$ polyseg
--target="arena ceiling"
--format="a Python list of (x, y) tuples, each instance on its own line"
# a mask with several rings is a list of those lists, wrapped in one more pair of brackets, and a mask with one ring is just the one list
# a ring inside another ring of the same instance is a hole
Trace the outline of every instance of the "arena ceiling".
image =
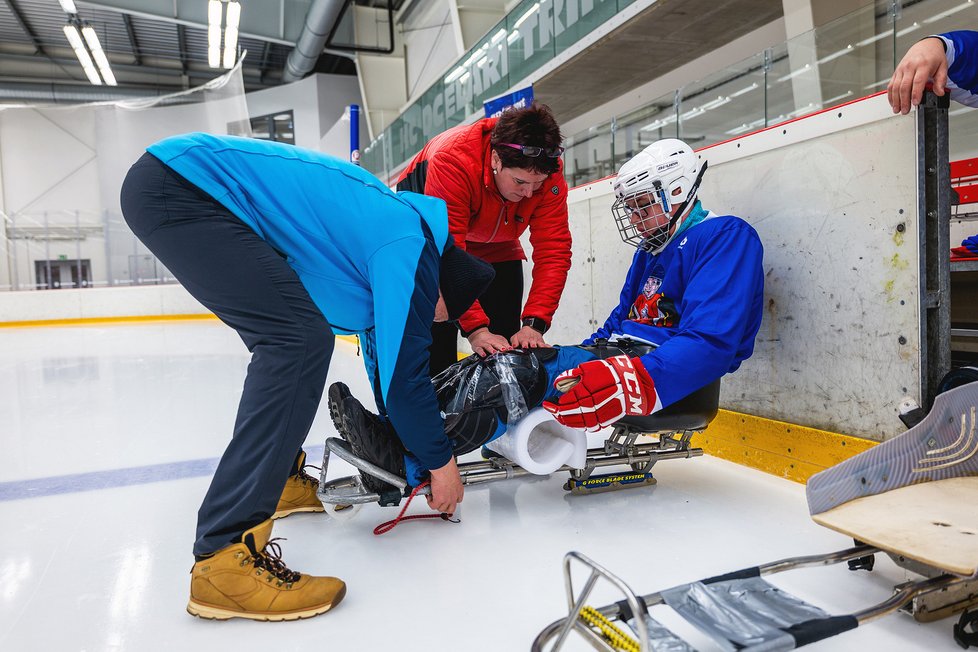
[[(97, 2), (76, 1), (77, 19), (94, 27), (119, 84), (115, 88), (91, 86), (62, 31), (69, 17), (57, 0), (0, 0), (0, 100), (76, 101), (127, 96), (159, 95), (201, 85), (221, 73), (207, 64), (207, 0), (101, 0)], [(281, 84), (284, 65), (302, 29), (311, 0), (244, 0), (242, 6), (239, 47), (248, 53), (243, 62), (244, 84), (249, 91)], [(341, 51), (321, 55), (314, 71), (337, 74), (357, 74), (352, 60)], [(356, 0), (357, 4), (387, 7), (387, 0)], [(394, 9), (404, 0), (395, 0)]]

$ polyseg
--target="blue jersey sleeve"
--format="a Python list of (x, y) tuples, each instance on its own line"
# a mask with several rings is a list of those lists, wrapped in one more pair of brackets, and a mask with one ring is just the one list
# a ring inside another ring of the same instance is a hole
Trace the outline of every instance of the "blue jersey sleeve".
[(694, 249), (681, 252), (686, 286), (679, 309), (681, 319), (677, 332), (652, 352), (642, 357), (642, 362), (654, 380), (663, 408), (739, 367), (739, 361), (751, 356), (763, 309), (763, 248), (755, 231), (743, 221), (718, 233), (715, 238), (700, 240)]
[(390, 243), (377, 251), (369, 263), (370, 284), (373, 291), (375, 332), (375, 376), (372, 380), (393, 426), (407, 449), (429, 469), (435, 469), (445, 465), (452, 457), (452, 447), (444, 431), (444, 425), (429, 373), (430, 330), (438, 297), (439, 255), (431, 240), (418, 236)]
[(968, 106), (978, 107), (978, 31), (962, 30), (939, 35), (944, 41), (946, 49), (948, 64), (949, 91), (952, 99)]

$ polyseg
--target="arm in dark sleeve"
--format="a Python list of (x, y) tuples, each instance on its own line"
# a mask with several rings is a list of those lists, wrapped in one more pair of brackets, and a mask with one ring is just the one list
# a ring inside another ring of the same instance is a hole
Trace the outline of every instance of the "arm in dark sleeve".
[(388, 417), (406, 448), (414, 454), (429, 469), (441, 468), (452, 458), (452, 447), (444, 431), (444, 424), (429, 373), (430, 330), (438, 297), (439, 254), (431, 241), (419, 236), (395, 241), (378, 250), (369, 262), (369, 275), (373, 294), (377, 363), (377, 377)]

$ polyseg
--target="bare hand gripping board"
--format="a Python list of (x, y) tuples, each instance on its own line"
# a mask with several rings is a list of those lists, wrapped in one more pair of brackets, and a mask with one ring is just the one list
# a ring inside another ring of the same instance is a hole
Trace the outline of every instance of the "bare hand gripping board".
[(978, 426), (978, 383), (970, 383), (939, 395), (927, 417), (912, 429), (884, 443), (811, 477), (807, 487), (809, 509), (815, 522), (887, 551), (963, 576), (978, 576)]

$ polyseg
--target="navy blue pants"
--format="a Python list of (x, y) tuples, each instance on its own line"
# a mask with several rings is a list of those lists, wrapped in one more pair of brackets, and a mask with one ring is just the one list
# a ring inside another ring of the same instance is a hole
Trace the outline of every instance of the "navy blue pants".
[(284, 257), (223, 206), (147, 152), (130, 170), (121, 190), (122, 212), (131, 229), (193, 296), (238, 333), (252, 355), (238, 409), (232, 440), (222, 457), (198, 513), (194, 555), (208, 555), (237, 540), (244, 531), (270, 518), (318, 409), (335, 340), (329, 325)]

